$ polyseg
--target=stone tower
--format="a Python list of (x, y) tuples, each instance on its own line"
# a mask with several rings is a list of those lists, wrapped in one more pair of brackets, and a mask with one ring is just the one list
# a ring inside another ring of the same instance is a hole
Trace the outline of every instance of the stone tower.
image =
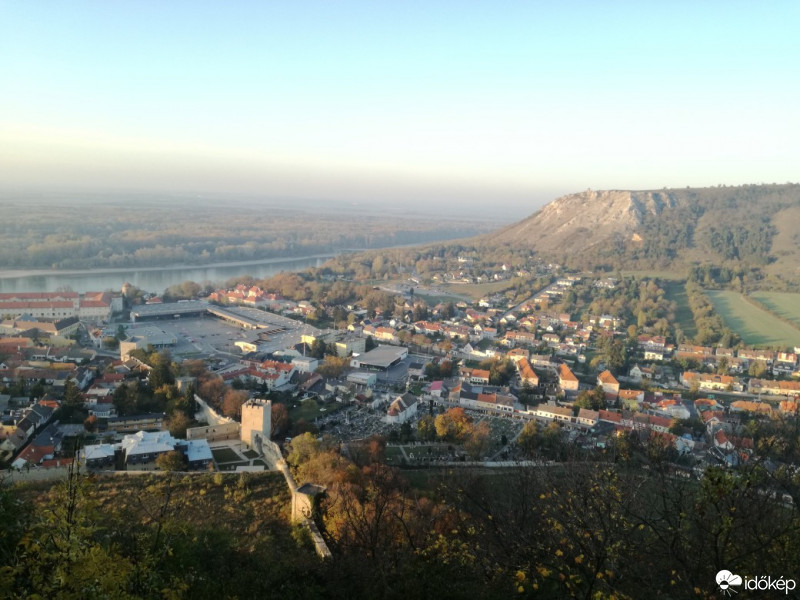
[(241, 420), (240, 440), (244, 443), (251, 447), (260, 446), (260, 439), (269, 440), (271, 433), (271, 401), (263, 399), (255, 399), (247, 401), (242, 407)]

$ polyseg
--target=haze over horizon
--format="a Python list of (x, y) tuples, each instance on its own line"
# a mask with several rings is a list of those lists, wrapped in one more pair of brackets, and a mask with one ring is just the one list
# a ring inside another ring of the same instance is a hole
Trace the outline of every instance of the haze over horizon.
[(0, 69), (6, 89), (0, 100), (0, 189), (127, 191), (304, 197), (389, 206), (400, 203), (505, 207), (523, 216), (560, 195), (589, 188), (637, 189), (781, 182), (797, 179), (800, 83), (795, 75), (800, 42), (796, 34), (800, 7), (791, 1), (754, 5), (745, 2), (671, 3), (612, 2), (392, 3), (223, 3), (177, 1), (169, 3), (0, 3)]

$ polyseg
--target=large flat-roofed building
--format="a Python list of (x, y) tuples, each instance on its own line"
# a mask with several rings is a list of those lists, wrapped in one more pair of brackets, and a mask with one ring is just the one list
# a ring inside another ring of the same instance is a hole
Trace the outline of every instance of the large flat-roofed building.
[(34, 318), (61, 319), (72, 317), (77, 317), (83, 320), (107, 320), (111, 315), (112, 311), (121, 309), (121, 298), (114, 298), (110, 292), (88, 292), (82, 295), (75, 292), (14, 292), (10, 293), (0, 293), (0, 317), (11, 318), (22, 315), (29, 315)]
[(152, 462), (160, 455), (174, 450), (177, 442), (167, 431), (150, 432), (140, 431), (135, 434), (125, 436), (120, 445), (121, 449), (123, 450), (126, 464)]
[(209, 303), (202, 301), (183, 301), (172, 303), (160, 303), (136, 306), (131, 311), (131, 321), (138, 321), (146, 319), (173, 318), (184, 316), (200, 315), (206, 313), (209, 307)]
[(119, 343), (120, 358), (124, 361), (129, 360), (131, 352), (135, 350), (142, 349), (147, 350), (149, 346), (156, 350), (175, 346), (178, 342), (177, 337), (173, 334), (168, 333), (159, 328), (150, 326), (146, 327), (135, 326), (127, 330), (128, 338)]
[(380, 345), (377, 348), (353, 358), (350, 365), (357, 369), (376, 370), (386, 370), (399, 363), (404, 359), (408, 357), (408, 349), (403, 347)]

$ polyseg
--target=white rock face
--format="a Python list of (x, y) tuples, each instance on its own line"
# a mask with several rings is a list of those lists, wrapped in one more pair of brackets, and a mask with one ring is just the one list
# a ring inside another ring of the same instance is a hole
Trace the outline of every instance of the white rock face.
[(674, 206), (675, 200), (669, 192), (644, 191), (590, 191), (560, 197), (530, 217), (499, 232), (495, 237), (497, 242), (534, 246), (541, 251), (581, 251), (611, 239), (630, 240), (639, 228), (646, 213), (660, 214), (666, 206)]

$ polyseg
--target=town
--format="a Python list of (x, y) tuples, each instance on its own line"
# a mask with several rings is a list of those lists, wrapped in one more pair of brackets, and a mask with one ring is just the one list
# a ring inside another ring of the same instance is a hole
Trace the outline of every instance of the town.
[[(346, 454), (368, 439), (383, 440), (386, 464), (403, 467), (527, 464), (561, 459), (567, 452), (602, 455), (658, 447), (678, 471), (701, 473), (710, 464), (733, 469), (758, 457), (779, 463), (781, 457), (758, 440), (774, 433), (775, 424), (796, 419), (800, 392), (798, 348), (758, 349), (691, 344), (666, 318), (671, 309), (657, 280), (577, 274), (533, 259), (521, 265), (482, 263), (472, 256), (457, 256), (443, 269), (411, 274), (392, 284), (366, 287), (361, 299), (350, 293), (341, 303), (286, 298), (278, 290), (245, 283), (201, 293), (199, 286), (189, 286), (194, 296), (177, 300), (153, 295), (126, 284), (119, 293), (8, 293), (0, 295), (0, 362), (2, 419), (0, 459), (10, 471), (62, 472), (82, 447), (82, 458), (91, 469), (261, 470), (276, 466), (257, 454), (231, 428), (248, 400), (271, 400), (270, 436), (288, 453), (294, 437), (309, 433), (335, 439)], [(344, 279), (322, 270), (305, 277), (316, 277), (329, 298)], [(460, 290), (489, 282), (499, 290), (473, 299)]]

